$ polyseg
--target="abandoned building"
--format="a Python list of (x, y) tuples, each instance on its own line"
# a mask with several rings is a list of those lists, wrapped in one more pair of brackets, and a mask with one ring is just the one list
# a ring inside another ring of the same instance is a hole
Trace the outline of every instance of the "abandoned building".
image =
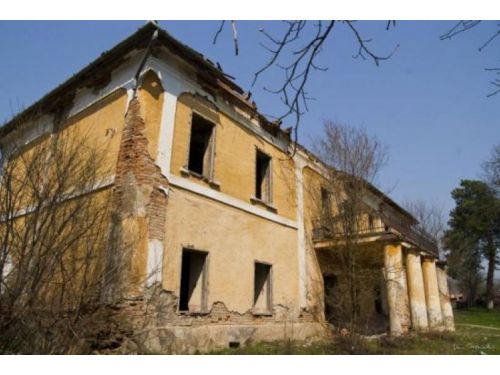
[[(330, 240), (333, 234), (322, 225), (324, 207), (318, 209), (313, 194), (320, 194), (323, 206), (329, 194), (322, 187), (326, 166), (302, 146), (291, 154), (293, 145), (289, 133), (260, 114), (248, 95), (217, 66), (152, 23), (148, 23), (0, 128), (0, 145), (3, 157), (8, 159), (13, 145), (36, 147), (40, 139), (60, 131), (85, 132), (97, 143), (106, 141), (112, 167), (91, 190), (81, 193), (99, 195), (111, 201), (108, 235), (113, 238), (105, 257), (130, 257), (129, 266), (121, 269), (125, 289), (116, 288), (112, 280), (103, 284), (103, 302), (112, 303), (119, 300), (125, 318), (135, 316), (155, 288), (154, 315), (138, 331), (147, 347), (156, 352), (182, 353), (247, 344), (253, 341), (286, 339), (320, 339), (329, 334), (327, 293), (335, 286), (335, 273), (329, 271), (327, 252), (335, 252)], [(371, 185), (366, 190), (366, 204), (370, 212), (359, 237), (366, 249), (376, 256), (380, 278), (376, 285), (365, 285), (374, 298), (367, 308), (382, 322), (380, 328), (399, 336), (410, 331), (453, 330), (454, 324), (444, 263), (439, 261), (436, 242), (418, 228), (416, 219), (387, 196)], [(122, 245), (133, 237), (133, 249), (125, 254)]]

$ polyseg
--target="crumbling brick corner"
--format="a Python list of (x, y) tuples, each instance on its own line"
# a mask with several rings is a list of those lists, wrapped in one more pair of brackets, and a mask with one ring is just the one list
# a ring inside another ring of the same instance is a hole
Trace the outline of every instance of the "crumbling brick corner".
[(148, 243), (152, 240), (157, 240), (163, 243), (165, 236), (165, 225), (167, 206), (167, 196), (168, 180), (162, 175), (161, 171), (148, 151), (148, 140), (145, 134), (146, 124), (141, 114), (141, 106), (139, 98), (135, 97), (130, 101), (125, 117), (125, 123), (119, 148), (111, 206), (111, 215), (109, 229), (109, 238), (106, 253), (104, 283), (102, 293), (102, 301), (107, 304), (117, 303), (124, 298), (140, 296), (148, 276), (147, 271)]

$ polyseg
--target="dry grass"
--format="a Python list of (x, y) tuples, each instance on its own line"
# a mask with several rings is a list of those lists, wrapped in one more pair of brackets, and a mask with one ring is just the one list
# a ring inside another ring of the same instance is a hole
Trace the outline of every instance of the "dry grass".
[(433, 355), (446, 354), (500, 354), (500, 310), (489, 311), (483, 309), (455, 310), (456, 328), (456, 333), (432, 333), (400, 338), (392, 338), (385, 336), (360, 342), (356, 342), (354, 347), (344, 340), (308, 344), (292, 342), (259, 343), (242, 348), (222, 350), (211, 354), (290, 354), (298, 355), (307, 354), (321, 354), (325, 355), (344, 354), (370, 354), (374, 355), (387, 354), (408, 354), (412, 355), (427, 354)]

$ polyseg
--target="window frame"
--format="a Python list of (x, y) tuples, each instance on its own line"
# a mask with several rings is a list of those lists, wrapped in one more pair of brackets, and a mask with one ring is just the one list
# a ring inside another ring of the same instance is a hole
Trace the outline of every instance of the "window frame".
[[(189, 133), (188, 142), (186, 163), (182, 171), (188, 174), (211, 182), (214, 180), (215, 162), (216, 131), (217, 127), (217, 123), (210, 119), (206, 116), (202, 114), (198, 111), (192, 108), (189, 123)], [(205, 159), (203, 162), (203, 170), (201, 174), (197, 172), (190, 169), (189, 167), (191, 155), (191, 145), (193, 133), (193, 120), (195, 116), (199, 117), (204, 121), (211, 124), (211, 132), (209, 141), (206, 152), (208, 155), (207, 171), (205, 171)]]
[[(273, 264), (268, 262), (258, 260), (254, 260), (253, 279), (253, 284), (252, 307), (252, 315), (269, 316), (273, 316)], [(267, 293), (266, 306), (265, 310), (258, 309), (256, 306), (257, 300), (255, 299), (256, 291), (256, 281), (255, 277), (256, 275), (257, 265), (268, 267), (269, 270), (266, 284), (268, 284), (263, 287), (267, 288)]]
[(368, 213), (367, 215), (367, 219), (368, 229), (370, 232), (375, 230), (375, 218), (372, 213)]
[[(195, 248), (188, 246), (182, 246), (181, 249), (180, 260), (179, 285), (178, 289), (179, 293), (179, 298), (177, 306), (177, 313), (181, 315), (203, 315), (208, 314), (208, 306), (209, 284), (208, 280), (209, 278), (209, 264), (210, 254), (208, 251)], [(202, 274), (201, 289), (200, 306), (199, 310), (189, 310), (189, 300), (187, 301), (188, 305), (188, 310), (181, 310), (181, 303), (182, 285), (183, 273), (182, 275), (184, 252), (191, 253), (199, 254), (205, 256), (205, 260), (203, 269)]]
[[(256, 150), (254, 159), (255, 163), (254, 176), (254, 199), (268, 206), (272, 207), (273, 203), (273, 177), (272, 179), (273, 171), (273, 159), (270, 154), (265, 152), (256, 146), (255, 150)], [(264, 156), (268, 161), (268, 165), (265, 180), (268, 180), (264, 183), (266, 187), (265, 192), (261, 191), (260, 197), (257, 196), (257, 187), (258, 163), (257, 163), (259, 155)]]
[(328, 189), (321, 185), (320, 189), (321, 213), (321, 217), (324, 219), (328, 219), (332, 217), (331, 191)]

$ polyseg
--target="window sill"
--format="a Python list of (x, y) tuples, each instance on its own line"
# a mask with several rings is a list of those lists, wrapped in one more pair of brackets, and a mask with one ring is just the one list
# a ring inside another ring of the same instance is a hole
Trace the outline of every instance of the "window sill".
[(181, 167), (180, 170), (181, 175), (185, 177), (193, 177), (202, 181), (209, 185), (212, 188), (219, 191), (220, 189), (220, 183), (217, 181), (209, 179), (209, 178), (198, 173), (193, 171), (191, 171), (184, 167)]
[(201, 310), (197, 311), (196, 310), (192, 311), (177, 311), (178, 315), (187, 316), (201, 316), (208, 315), (209, 313), (209, 311)]
[(252, 204), (257, 205), (263, 206), (265, 208), (269, 211), (274, 212), (272, 213), (277, 213), (277, 208), (271, 204), (264, 201), (256, 197), (251, 197), (250, 200)]
[(252, 313), (253, 316), (273, 316), (273, 315), (272, 311), (268, 311), (258, 310), (253, 309), (251, 313)]

